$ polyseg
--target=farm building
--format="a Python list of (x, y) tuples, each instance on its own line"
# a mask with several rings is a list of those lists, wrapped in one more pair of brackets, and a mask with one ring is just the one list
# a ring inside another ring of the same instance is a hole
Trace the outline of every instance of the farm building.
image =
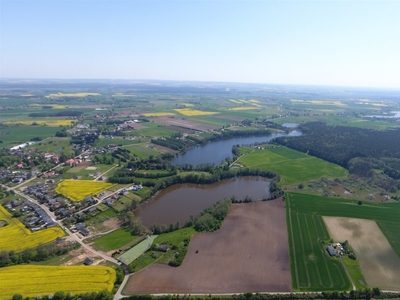
[(332, 245), (329, 245), (326, 249), (331, 256), (336, 256), (336, 251)]

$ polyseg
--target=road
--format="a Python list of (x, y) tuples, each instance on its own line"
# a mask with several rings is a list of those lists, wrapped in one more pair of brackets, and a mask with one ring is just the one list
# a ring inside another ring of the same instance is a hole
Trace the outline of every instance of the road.
[(122, 294), (122, 291), (126, 284), (130, 276), (131, 275), (125, 275), (124, 279), (120, 286), (118, 290), (115, 294), (114, 296), (114, 300), (116, 300), (120, 299), (124, 297)]
[(63, 225), (60, 220), (57, 220), (56, 217), (53, 212), (50, 211), (47, 206), (41, 204), (36, 200), (25, 194), (19, 191), (14, 188), (11, 188), (4, 185), (0, 184), (3, 188), (14, 191), (15, 193), (16, 194), (22, 197), (40, 207), (51, 219), (54, 222), (59, 226), (64, 229), (64, 231), (83, 247), (95, 255), (115, 264), (118, 264), (118, 261), (112, 257), (108, 256), (101, 252), (97, 251), (90, 246), (84, 243), (76, 234), (71, 232), (70, 230), (63, 226)]

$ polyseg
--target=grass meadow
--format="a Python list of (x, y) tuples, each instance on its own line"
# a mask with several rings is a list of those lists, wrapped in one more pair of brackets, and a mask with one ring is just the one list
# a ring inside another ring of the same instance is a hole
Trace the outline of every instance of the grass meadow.
[(345, 176), (349, 173), (345, 169), (337, 165), (327, 162), (323, 160), (285, 147), (271, 147), (261, 150), (256, 150), (253, 148), (247, 147), (240, 150), (244, 155), (239, 159), (237, 163), (250, 168), (256, 168), (274, 171), (281, 175), (281, 185), (289, 185), (319, 178), (322, 176), (329, 177), (340, 177)]
[[(328, 198), (319, 196), (296, 193), (286, 193), (287, 216), (293, 289), (299, 291), (345, 290), (350, 288), (350, 283), (339, 260), (329, 257), (322, 242), (330, 239), (328, 232), (321, 216), (357, 218), (372, 220), (376, 222), (399, 258), (400, 256), (400, 217), (400, 203), (383, 203), (365, 202), (359, 206), (356, 200), (350, 200), (338, 198)], [(357, 287), (363, 287), (358, 281), (362, 276), (358, 266), (345, 261), (351, 275)]]
[(131, 233), (128, 229), (124, 228), (120, 228), (95, 240), (94, 242), (94, 246), (98, 249), (104, 251), (108, 251), (117, 249), (127, 244), (132, 241), (138, 237), (131, 234)]
[(11, 127), (0, 128), (0, 140), (3, 143), (0, 143), (0, 147), (11, 147), (20, 144), (28, 142), (33, 138), (38, 137), (43, 139), (54, 135), (59, 128), (55, 127), (39, 126), (28, 126), (30, 127), (22, 126), (15, 126)]
[(116, 274), (114, 269), (110, 267), (100, 266), (46, 266), (24, 265), (6, 267), (0, 269), (0, 279), (1, 283), (0, 294), (0, 299), (4, 300), (12, 298), (16, 291), (24, 297), (32, 297), (49, 295), (61, 291), (68, 293), (74, 294), (90, 292), (99, 292), (103, 290), (111, 291), (114, 285)]

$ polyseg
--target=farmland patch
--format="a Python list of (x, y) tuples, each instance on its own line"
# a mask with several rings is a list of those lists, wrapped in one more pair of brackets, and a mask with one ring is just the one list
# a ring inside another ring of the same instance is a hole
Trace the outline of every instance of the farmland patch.
[(284, 204), (281, 199), (265, 202), (255, 202), (247, 204), (233, 204), (221, 228), (213, 233), (195, 234), (189, 245), (188, 254), (180, 267), (175, 268), (164, 265), (154, 264), (132, 276), (126, 288), (127, 294), (138, 293), (179, 293), (183, 294), (198, 293), (237, 293), (249, 291), (270, 292), (276, 292), (291, 291), (291, 281), (289, 265), (289, 256)]
[(58, 237), (62, 237), (64, 233), (61, 228), (57, 227), (50, 228), (41, 230), (33, 233), (29, 230), (17, 219), (12, 217), (10, 213), (2, 206), (0, 204), (0, 219), (8, 225), (3, 227), (0, 226), (0, 251), (12, 251), (20, 252), (28, 248), (34, 248), (41, 244), (45, 244), (50, 242), (54, 240)]
[(336, 241), (341, 241), (348, 240), (355, 252), (360, 264), (361, 269), (369, 286), (376, 286), (388, 290), (399, 290), (400, 266), (400, 260), (374, 220), (370, 220), (338, 217), (323, 217), (332, 238)]
[(90, 292), (99, 292), (104, 289), (111, 291), (113, 287), (116, 276), (115, 270), (109, 267), (97, 266), (46, 266), (20, 265), (18, 266), (6, 267), (0, 269), (0, 278), (1, 284), (0, 295), (0, 299), (10, 299), (17, 292), (25, 297), (30, 297), (43, 296), (53, 294), (58, 291), (63, 291), (66, 293), (76, 294)]
[(103, 182), (96, 181), (74, 180), (67, 180), (60, 182), (55, 190), (55, 192), (64, 196), (72, 201), (81, 201), (86, 197), (94, 195), (112, 187), (114, 184)]

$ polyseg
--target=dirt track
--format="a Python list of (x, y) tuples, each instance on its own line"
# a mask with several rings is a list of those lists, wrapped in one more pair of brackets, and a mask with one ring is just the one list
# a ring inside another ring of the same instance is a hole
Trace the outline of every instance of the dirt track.
[(200, 293), (241, 293), (250, 291), (255, 292), (284, 292), (291, 291), (291, 282), (288, 243), (284, 204), (281, 199), (274, 201), (232, 205), (231, 209), (220, 230), (212, 233), (196, 234), (190, 243), (188, 253), (181, 267), (175, 268), (164, 265), (153, 265), (132, 276), (125, 290), (126, 294), (141, 293), (177, 293), (181, 294)]
[(341, 241), (348, 240), (350, 245), (354, 250), (357, 256), (362, 271), (368, 285), (375, 287), (379, 287), (386, 290), (400, 290), (400, 261), (396, 254), (393, 250), (388, 241), (379, 228), (375, 221), (362, 219), (338, 217), (323, 217), (329, 231), (331, 237), (336, 241)]

